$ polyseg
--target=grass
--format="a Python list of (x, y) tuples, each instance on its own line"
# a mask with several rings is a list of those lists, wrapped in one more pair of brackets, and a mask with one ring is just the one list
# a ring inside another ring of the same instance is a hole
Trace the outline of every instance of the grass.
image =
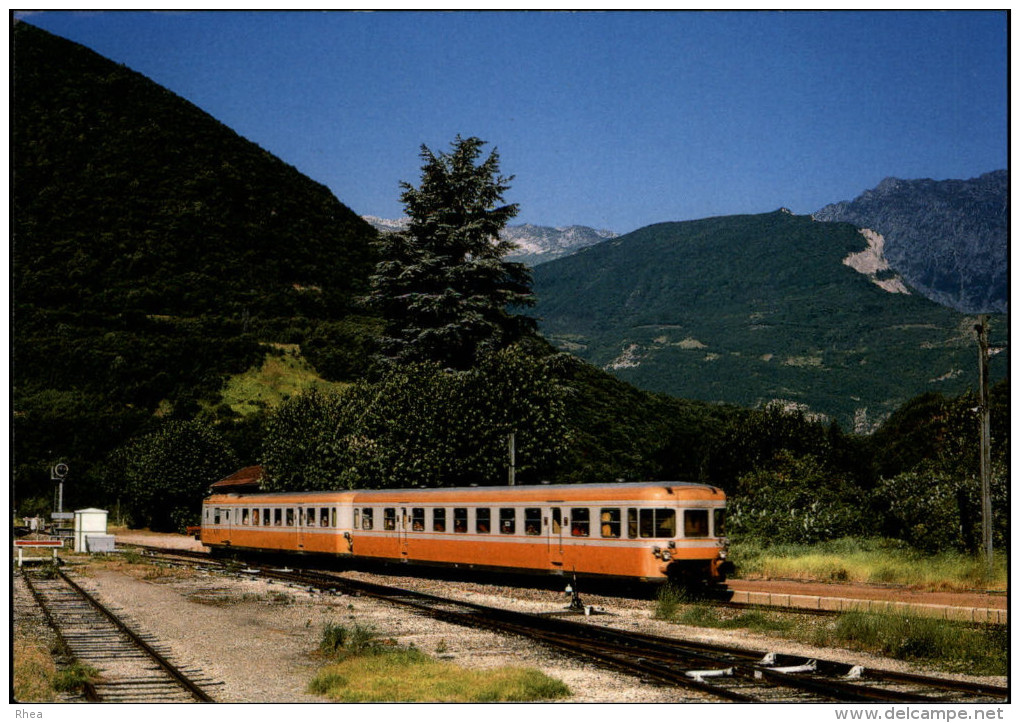
[(752, 610), (740, 613), (732, 617), (721, 615), (719, 611), (708, 604), (697, 604), (690, 607), (677, 617), (677, 622), (683, 624), (731, 630), (736, 629), (744, 629), (758, 633), (776, 633), (783, 634), (792, 632), (795, 626), (794, 622), (787, 617), (758, 610)]
[(53, 702), (59, 699), (59, 693), (80, 693), (85, 683), (98, 679), (98, 671), (77, 661), (65, 668), (58, 668), (51, 650), (45, 641), (25, 631), (20, 626), (15, 630), (12, 648), (13, 660), (12, 678), (13, 696), (16, 701), (24, 703), (34, 703)]
[(237, 414), (245, 416), (267, 408), (277, 407), (286, 399), (312, 388), (327, 389), (342, 387), (342, 384), (324, 381), (300, 354), (298, 345), (275, 345), (283, 350), (283, 354), (268, 354), (260, 366), (230, 378), (221, 392), (222, 400)]
[(40, 640), (24, 633), (19, 629), (15, 630), (12, 652), (13, 656), (12, 673), (13, 696), (16, 701), (24, 703), (32, 703), (51, 702), (56, 700), (57, 694), (53, 684), (57, 671), (56, 664), (46, 644)]
[(913, 615), (847, 612), (834, 618), (824, 619), (790, 613), (779, 613), (754, 609), (737, 613), (702, 602), (681, 600), (664, 588), (656, 604), (654, 618), (678, 624), (728, 630), (738, 629), (790, 639), (820, 647), (841, 647), (923, 664), (928, 667), (949, 672), (965, 672), (978, 675), (1006, 675), (1008, 671), (1008, 633), (1005, 627), (988, 626), (976, 627), (957, 622)]
[(571, 696), (571, 692), (565, 684), (534, 669), (511, 667), (481, 670), (468, 670), (449, 662), (436, 660), (416, 648), (398, 648), (392, 640), (381, 641), (373, 628), (356, 624), (345, 626), (329, 623), (324, 627), (318, 653), (333, 659), (332, 663), (321, 670), (309, 684), (309, 692), (340, 702), (518, 702), (552, 700)]
[(653, 615), (654, 619), (668, 621), (674, 620), (680, 611), (682, 606), (688, 602), (687, 595), (685, 591), (675, 586), (671, 583), (667, 583), (658, 589)]
[(854, 612), (841, 614), (833, 624), (816, 628), (810, 637), (813, 644), (827, 646), (837, 645), (870, 652), (902, 660), (920, 662), (945, 670), (982, 675), (1006, 675), (1008, 671), (1008, 633), (1005, 628), (991, 627), (976, 628), (938, 619), (907, 615), (894, 615)]
[(380, 644), (376, 630), (370, 626), (365, 626), (355, 623), (349, 626), (328, 622), (324, 626), (319, 648), (321, 654), (337, 658), (354, 656), (377, 650)]
[(115, 571), (142, 580), (159, 583), (196, 578), (200, 573), (195, 570), (184, 567), (176, 567), (161, 563), (147, 557), (133, 550), (129, 549), (120, 554), (112, 555), (95, 555), (85, 558), (86, 564), (79, 570), (86, 575), (90, 575), (99, 569)]
[(752, 610), (735, 614), (731, 614), (706, 602), (700, 602), (674, 587), (666, 585), (659, 590), (653, 614), (654, 619), (686, 625), (723, 629), (746, 629), (754, 632), (767, 633), (785, 633), (793, 630), (794, 624), (788, 617), (759, 610)]
[(927, 555), (894, 540), (843, 538), (814, 545), (785, 545), (763, 546), (753, 541), (735, 541), (731, 548), (731, 558), (736, 563), (738, 576), (807, 580), (830, 582), (853, 582), (899, 584), (921, 589), (941, 591), (984, 589), (1006, 591), (1008, 584), (1008, 557), (998, 553), (990, 576), (981, 557), (950, 552)]
[(436, 660), (416, 649), (381, 649), (377, 648), (345, 659), (322, 670), (309, 685), (309, 691), (338, 702), (520, 702), (553, 700), (571, 696), (571, 692), (565, 684), (535, 669), (508, 667), (480, 670), (468, 670), (449, 662)]
[(69, 667), (58, 671), (54, 677), (53, 682), (53, 687), (58, 691), (72, 693), (76, 693), (80, 692), (86, 683), (96, 681), (100, 673), (95, 669), (75, 660)]

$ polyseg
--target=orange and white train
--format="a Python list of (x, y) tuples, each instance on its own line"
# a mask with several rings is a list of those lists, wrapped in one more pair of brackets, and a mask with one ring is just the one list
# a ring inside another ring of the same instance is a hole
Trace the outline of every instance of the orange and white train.
[(661, 581), (675, 579), (690, 584), (725, 580), (727, 544), (723, 531), (725, 496), (721, 489), (705, 484), (662, 482), (281, 493), (214, 493), (203, 502), (201, 541), (215, 550), (305, 553), (347, 558), (483, 569)]

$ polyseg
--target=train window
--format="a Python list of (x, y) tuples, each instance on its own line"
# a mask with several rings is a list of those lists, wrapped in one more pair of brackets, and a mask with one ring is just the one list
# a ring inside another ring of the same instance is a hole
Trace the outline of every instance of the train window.
[(411, 522), (413, 531), (424, 531), (425, 525), (425, 513), (424, 508), (412, 508), (411, 513)]
[(628, 538), (633, 539), (638, 537), (638, 516), (636, 508), (627, 508), (627, 515)]
[(467, 508), (454, 508), (453, 513), (454, 533), (466, 533), (468, 528), (468, 512)]
[(478, 508), (476, 511), (476, 532), (486, 534), (490, 532), (491, 512), (490, 508)]
[(260, 525), (260, 508), (252, 508), (252, 516), (251, 523), (254, 527)]
[(286, 527), (293, 527), (295, 524), (295, 508), (286, 508)]
[(658, 508), (654, 509), (640, 509), (640, 537), (645, 538), (665, 538), (674, 537), (676, 532), (675, 510), (667, 508)]
[(249, 508), (242, 508), (240, 513), (241, 517), (240, 524), (244, 525), (248, 525), (249, 521)]
[(337, 508), (331, 508), (330, 521), (330, 527), (337, 528), (337, 518), (338, 512)]
[(725, 535), (725, 508), (719, 508), (714, 510), (713, 528), (715, 537), (721, 537)]
[[(307, 525), (311, 527), (315, 526), (316, 518), (316, 513), (315, 508), (309, 508), (307, 511)], [(302, 514), (304, 511), (302, 508)]]
[(335, 508), (333, 511), (334, 520), (332, 525), (330, 525), (330, 508), (320, 508), (319, 513), (320, 527), (335, 526)]
[(668, 538), (677, 536), (676, 515), (675, 509), (656, 509), (656, 537), (663, 537)]
[(271, 523), (271, 512), (269, 508), (263, 508), (262, 512), (263, 526), (269, 526)]
[(275, 526), (282, 526), (282, 508), (274, 508), (274, 522)]
[(572, 508), (571, 515), (573, 522), (571, 528), (571, 535), (574, 536), (586, 537), (590, 535), (590, 510), (586, 508)]
[(221, 520), (221, 512), (220, 508), (214, 508), (214, 524), (219, 525)]
[(500, 508), (500, 532), (503, 534), (514, 534), (516, 526), (516, 510), (513, 508)]
[(524, 515), (525, 535), (540, 535), (542, 527), (541, 520), (541, 508), (525, 508)]
[(371, 508), (363, 508), (362, 513), (362, 528), (366, 530), (373, 530), (373, 518), (374, 510)]
[(621, 535), (621, 510), (618, 508), (603, 508), (600, 513), (601, 531), (602, 538), (619, 538)]
[(684, 510), (684, 537), (708, 537), (709, 533), (709, 521), (707, 509)]
[(396, 530), (396, 513), (395, 508), (384, 508), (383, 513), (383, 530)]
[(433, 518), (432, 529), (436, 532), (445, 532), (446, 524), (446, 508), (433, 508)]

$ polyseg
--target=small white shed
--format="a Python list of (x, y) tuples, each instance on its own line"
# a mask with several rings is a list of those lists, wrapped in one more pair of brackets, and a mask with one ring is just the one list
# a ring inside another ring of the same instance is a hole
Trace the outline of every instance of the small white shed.
[(74, 511), (74, 552), (88, 552), (88, 539), (89, 535), (106, 536), (108, 511), (94, 508), (89, 508)]

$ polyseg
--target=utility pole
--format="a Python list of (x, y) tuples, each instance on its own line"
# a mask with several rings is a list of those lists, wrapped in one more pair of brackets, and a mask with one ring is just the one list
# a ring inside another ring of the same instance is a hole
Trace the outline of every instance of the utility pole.
[(515, 486), (515, 433), (511, 432), (508, 439), (509, 457), (509, 473), (508, 486)]
[(979, 352), (979, 399), (980, 437), (980, 468), (983, 550), (989, 574), (991, 574), (993, 566), (992, 514), (990, 483), (991, 465), (990, 454), (990, 413), (988, 387), (988, 315), (981, 315), (975, 328), (977, 332)]

